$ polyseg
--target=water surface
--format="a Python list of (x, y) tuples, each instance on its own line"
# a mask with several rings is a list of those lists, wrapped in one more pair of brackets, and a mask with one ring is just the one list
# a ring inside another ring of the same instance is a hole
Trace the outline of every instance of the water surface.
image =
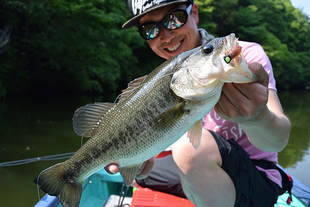
[[(88, 97), (64, 97), (10, 98), (0, 104), (0, 130), (1, 134), (0, 151), (0, 163), (4, 162), (45, 156), (76, 151), (80, 147), (81, 143), (80, 137), (75, 134), (72, 128), (72, 116), (76, 108), (86, 104), (101, 101), (113, 101), (116, 95), (92, 98)], [(289, 143), (286, 149), (278, 155), (280, 164), (309, 187), (310, 187), (310, 180), (308, 176), (310, 173), (310, 158), (309, 154), (310, 136), (310, 129), (309, 125), (310, 117), (310, 91), (304, 91), (300, 92), (284, 92), (279, 94), (285, 112), (290, 118), (293, 126)], [(1, 179), (0, 194), (1, 206), (12, 207), (17, 207), (32, 206), (38, 201), (37, 188), (33, 181), (36, 176), (44, 169), (60, 161), (40, 161), (28, 164), (8, 167), (0, 167), (0, 175)], [(41, 198), (44, 194), (41, 191)]]
[(285, 113), (290, 119), (292, 124), (292, 128), (289, 142), (287, 146), (283, 151), (279, 153), (279, 163), (290, 173), (310, 188), (310, 181), (309, 177), (310, 173), (310, 124), (310, 90), (306, 91), (295, 91), (285, 92), (279, 93), (279, 97), (281, 101)]

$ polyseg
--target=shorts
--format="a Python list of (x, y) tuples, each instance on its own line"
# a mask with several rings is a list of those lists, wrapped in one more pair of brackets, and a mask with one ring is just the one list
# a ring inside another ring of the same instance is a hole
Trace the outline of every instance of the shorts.
[[(227, 140), (215, 132), (210, 131), (217, 143), (222, 157), (222, 168), (231, 177), (236, 189), (236, 196), (235, 207), (273, 207), (277, 200), (278, 196), (280, 193), (280, 187), (270, 180), (269, 180), (264, 172), (258, 170), (252, 162), (247, 153), (233, 139)], [(143, 187), (147, 187), (151, 189), (175, 195), (181, 197), (186, 197), (182, 189), (180, 177), (175, 167), (175, 164), (172, 158), (172, 154), (155, 160), (155, 164), (151, 172), (147, 178), (142, 180), (136, 180), (139, 185)]]

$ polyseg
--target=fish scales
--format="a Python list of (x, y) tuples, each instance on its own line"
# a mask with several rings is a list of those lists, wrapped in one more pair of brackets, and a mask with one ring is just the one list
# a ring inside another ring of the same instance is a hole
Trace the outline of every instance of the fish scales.
[[(67, 161), (68, 171), (74, 171), (78, 176), (82, 180), (89, 176), (89, 169), (92, 168), (96, 171), (97, 168), (102, 168), (110, 163), (117, 163), (121, 167), (131, 164), (136, 164), (141, 163), (154, 155), (154, 151), (147, 148), (152, 148), (157, 149), (152, 145), (157, 141), (158, 143), (158, 128), (161, 126), (157, 126), (156, 129), (152, 129), (153, 122), (158, 115), (177, 104), (180, 99), (171, 91), (169, 87), (172, 75), (170, 70), (159, 76), (162, 76), (159, 81), (153, 81), (149, 86), (145, 84), (142, 88), (149, 88), (147, 95), (144, 94), (140, 96), (133, 94), (126, 100), (120, 103), (109, 113), (105, 117), (105, 121), (101, 122), (99, 126), (103, 130), (99, 130), (97, 134), (85, 143), (77, 153), (73, 155), (71, 159)], [(150, 153), (144, 157), (139, 156), (142, 152), (149, 151)], [(118, 113), (119, 110), (126, 111), (130, 111), (130, 113)], [(143, 141), (148, 136), (148, 142)], [(127, 159), (129, 155), (131, 159)], [(83, 159), (78, 159), (83, 156)], [(99, 145), (93, 143), (100, 143)]]
[(180, 54), (164, 63), (145, 77), (137, 79), (130, 83), (128, 89), (124, 91), (120, 98), (120, 102), (116, 104), (104, 103), (97, 103), (79, 108), (74, 115), (73, 124), (78, 135), (92, 136), (72, 157), (64, 162), (51, 167), (41, 173), (35, 181), (44, 192), (58, 197), (63, 206), (78, 206), (81, 194), (82, 184), (87, 177), (111, 163), (117, 164), (128, 186), (137, 174), (142, 163), (161, 152), (181, 137), (186, 131), (190, 130), (189, 138), (195, 149), (199, 146), (201, 131), (201, 120), (213, 107), (219, 99), (223, 82), (235, 82), (244, 83), (256, 81), (255, 75), (249, 70), (244, 61), (242, 54), (232, 58), (231, 63), (224, 63), (224, 56), (228, 54), (231, 49), (238, 45), (237, 38), (232, 34), (222, 38), (217, 38), (202, 46)]

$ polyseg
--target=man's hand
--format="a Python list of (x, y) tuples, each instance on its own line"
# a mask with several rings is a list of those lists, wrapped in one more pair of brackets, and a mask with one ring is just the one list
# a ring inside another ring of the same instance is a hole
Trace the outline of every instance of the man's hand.
[(105, 169), (108, 174), (115, 174), (119, 172), (119, 168), (118, 165), (114, 164), (110, 164), (106, 166)]
[(250, 63), (248, 66), (258, 78), (257, 82), (245, 84), (226, 83), (223, 87), (223, 91), (219, 101), (213, 109), (223, 118), (232, 122), (238, 123), (245, 132), (253, 145), (263, 151), (278, 152), (284, 149), (288, 142), (291, 125), (289, 119), (284, 115), (282, 107), (276, 92), (275, 90), (269, 89), (268, 90), (269, 76), (260, 63)]
[[(152, 158), (146, 161), (144, 166), (143, 168), (140, 172), (136, 177), (136, 179), (142, 179), (146, 178), (151, 171), (154, 165), (155, 159), (155, 157), (152, 157)], [(109, 174), (115, 174), (119, 172), (119, 168), (118, 165), (114, 164), (110, 164), (106, 166), (105, 169)]]
[(260, 63), (255, 62), (248, 65), (252, 71), (258, 78), (257, 82), (243, 84), (231, 83), (226, 83), (224, 84), (222, 93), (219, 101), (214, 108), (217, 114), (219, 114), (223, 118), (232, 122), (241, 123), (248, 121), (253, 121), (264, 108), (265, 110), (268, 99), (268, 88), (269, 78), (268, 74)]

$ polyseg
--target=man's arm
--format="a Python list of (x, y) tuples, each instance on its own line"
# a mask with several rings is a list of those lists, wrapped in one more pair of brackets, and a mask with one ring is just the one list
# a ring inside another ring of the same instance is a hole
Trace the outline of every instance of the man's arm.
[(222, 94), (220, 100), (214, 108), (217, 113), (223, 118), (232, 122), (238, 123), (245, 132), (254, 146), (264, 151), (271, 151), (278, 152), (284, 149), (288, 142), (291, 125), (289, 119), (284, 114), (281, 104), (275, 91), (268, 88), (269, 76), (261, 64), (256, 62), (249, 64), (249, 68), (258, 76), (258, 81), (254, 83), (242, 84), (229, 83), (224, 85)]

